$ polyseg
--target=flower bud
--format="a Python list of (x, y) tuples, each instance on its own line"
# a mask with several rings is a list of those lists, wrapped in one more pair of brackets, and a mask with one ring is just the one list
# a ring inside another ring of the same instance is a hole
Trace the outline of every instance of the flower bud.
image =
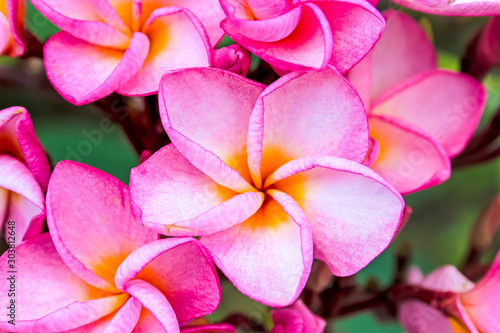
[(234, 44), (220, 49), (216, 49), (214, 55), (214, 67), (227, 70), (243, 76), (246, 76), (250, 66), (251, 60), (249, 52), (241, 46), (237, 44)]

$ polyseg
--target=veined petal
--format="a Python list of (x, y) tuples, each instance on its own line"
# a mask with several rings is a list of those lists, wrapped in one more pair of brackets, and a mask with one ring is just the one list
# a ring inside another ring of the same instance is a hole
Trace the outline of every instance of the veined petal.
[(146, 161), (131, 171), (131, 178), (130, 185), (135, 214), (144, 225), (153, 229), (160, 233), (174, 236), (201, 235), (209, 234), (227, 229), (233, 225), (244, 221), (259, 209), (264, 199), (263, 194), (259, 192), (248, 192), (239, 194), (216, 183), (196, 168), (184, 157), (177, 150), (172, 143), (161, 149)]
[[(16, 331), (23, 332), (56, 332), (68, 330), (90, 323), (116, 310), (126, 302), (128, 294), (112, 295), (89, 285), (72, 272), (64, 263), (54, 247), (49, 234), (45, 233), (34, 238), (28, 240), (16, 247), (16, 294)], [(7, 316), (7, 311), (3, 312), (0, 322), (0, 329), (11, 331), (13, 326), (7, 323), (11, 318)], [(11, 282), (5, 278), (0, 280), (0, 289), (4, 295), (7, 295)], [(6, 251), (0, 260), (2, 267), (7, 267), (8, 253)], [(3, 297), (1, 302), (3, 308), (8, 308), (10, 301), (8, 297)]]
[(352, 275), (367, 265), (387, 247), (398, 229), (404, 211), (404, 202), (400, 194), (388, 183), (371, 169), (353, 161), (330, 156), (312, 156), (291, 161), (280, 168), (266, 180), (266, 187), (275, 188), (288, 194), (299, 204), (310, 222), (314, 241), (315, 258), (325, 261), (334, 275), (341, 276)]
[(307, 219), (296, 203), (286, 194), (275, 190), (271, 190), (262, 208), (246, 221), (227, 230), (211, 235), (201, 237), (200, 241), (210, 252), (215, 263), (242, 293), (264, 304), (275, 307), (287, 306), (295, 301), (303, 289), (309, 275), (312, 263), (312, 244), (311, 231)]
[(478, 81), (468, 75), (441, 70), (434, 70), (406, 80), (388, 90), (373, 102), (372, 114), (395, 117), (399, 118), (423, 130), (443, 146), (449, 156), (454, 157), (462, 151), (475, 131), (482, 115), (486, 100), (486, 90)]
[(155, 10), (148, 19), (142, 30), (149, 38), (151, 44), (149, 52), (142, 66), (133, 77), (121, 87), (117, 92), (127, 95), (147, 95), (157, 93), (162, 75), (169, 70), (196, 67), (209, 67), (212, 63), (212, 49), (207, 35), (201, 22), (188, 9), (173, 7), (166, 7)]
[(287, 11), (290, 7), (291, 0), (247, 0), (248, 5), (257, 19), (261, 20), (270, 18), (275, 17), (282, 14)]
[(383, 13), (386, 20), (386, 27), (380, 39), (366, 58), (364, 59), (349, 72), (348, 76), (349, 80), (357, 90), (366, 85), (363, 81), (368, 80), (369, 88), (367, 100), (371, 101), (389, 88), (415, 75), (437, 68), (437, 56), (431, 41), (421, 26), (412, 18), (406, 14), (393, 10), (388, 10)]
[(89, 43), (101, 46), (126, 49), (132, 35), (124, 33), (103, 22), (101, 17), (92, 4), (92, 0), (74, 0), (70, 1), (50, 0), (31, 0), (32, 4), (50, 21), (63, 30), (75, 37), (83, 40)]
[(210, 256), (197, 240), (192, 238), (170, 238), (156, 241), (148, 244), (133, 252), (122, 264), (118, 270), (115, 280), (119, 289), (127, 289), (129, 281), (137, 279), (147, 282), (163, 294), (171, 305), (179, 322), (183, 322), (212, 313), (217, 307), (220, 301), (220, 288), (218, 278)]
[(134, 34), (126, 51), (103, 47), (91, 44), (72, 36), (65, 32), (58, 32), (49, 39), (44, 48), (44, 62), (48, 78), (63, 98), (76, 105), (86, 104), (106, 96), (115, 91), (135, 74), (143, 64), (149, 50), (149, 41), (147, 36), (139, 32)]
[(234, 25), (232, 21), (227, 19), (221, 22), (221, 26), (227, 34), (231, 38), (270, 64), (281, 69), (292, 70), (307, 68), (321, 69), (327, 66), (332, 56), (333, 45), (332, 32), (328, 20), (318, 6), (312, 3), (306, 3), (300, 6), (303, 6), (301, 19), (293, 32), (283, 39), (273, 42), (260, 42), (247, 37), (244, 31), (240, 31), (239, 27)]
[(451, 170), (450, 161), (443, 147), (432, 138), (420, 130), (395, 118), (387, 117), (369, 116), (370, 136), (378, 143), (378, 153), (369, 166), (392, 184), (398, 191), (404, 195), (440, 184), (450, 178)]
[[(45, 200), (44, 195), (39, 185), (33, 177), (26, 166), (15, 158), (8, 155), (0, 155), (0, 188), (3, 194), (0, 200), (4, 201), (5, 208), (0, 213), (0, 222), (5, 231), (6, 239), (15, 240), (16, 245), (24, 240), (39, 234), (42, 230), (42, 226), (45, 215)], [(15, 221), (14, 235), (9, 234), (5, 224), (8, 221)], [(15, 236), (10, 238), (8, 236)]]
[(266, 177), (282, 165), (291, 160), (305, 156), (322, 154), (339, 156), (361, 162), (366, 155), (368, 147), (368, 135), (366, 114), (362, 102), (354, 89), (339, 73), (332, 69), (327, 69), (321, 72), (299, 73), (289, 73), (269, 86), (261, 95), (251, 115), (247, 146), (249, 165), (254, 183), (259, 187)]
[(414, 10), (436, 15), (465, 16), (487, 16), (500, 15), (500, 1), (496, 0), (471, 0), (441, 1), (415, 0), (394, 0), (396, 3)]
[(230, 72), (217, 69), (188, 69), (188, 70), (169, 72), (163, 77), (160, 88), (159, 104), (163, 125), (176, 147), (191, 163), (218, 183), (240, 193), (255, 190), (249, 183), (250, 179), (246, 155), (246, 138), (248, 131), (248, 121), (253, 107), (259, 95), (264, 90), (263, 86)]
[(137, 248), (159, 238), (157, 234), (137, 223), (132, 215), (129, 192), (128, 188), (115, 178), (101, 171), (79, 163), (68, 161), (62, 161), (56, 166), (52, 175), (47, 196), (47, 219), (49, 227), (55, 246), (68, 266), (77, 274), (89, 283), (97, 287), (115, 292), (114, 277), (117, 269), (124, 259)]

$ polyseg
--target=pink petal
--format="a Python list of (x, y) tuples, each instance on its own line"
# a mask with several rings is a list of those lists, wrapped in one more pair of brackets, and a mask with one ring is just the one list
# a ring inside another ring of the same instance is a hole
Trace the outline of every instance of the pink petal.
[(227, 17), (232, 19), (253, 20), (255, 19), (255, 15), (253, 14), (251, 9), (246, 0), (220, 0), (220, 4), (226, 16)]
[(421, 0), (394, 0), (396, 3), (414, 10), (437, 15), (464, 16), (487, 16), (500, 15), (500, 1), (496, 0), (484, 0), (486, 1), (477, 0), (435, 1)]
[(209, 255), (196, 239), (190, 238), (170, 238), (156, 241), (148, 244), (135, 251), (123, 262), (118, 271), (115, 279), (117, 287), (125, 290), (132, 279), (138, 279), (148, 282), (163, 294), (171, 305), (179, 321), (183, 322), (212, 313), (220, 302), (220, 289), (218, 277)]
[[(126, 302), (128, 294), (113, 295), (95, 288), (87, 284), (70, 270), (61, 259), (54, 246), (48, 233), (43, 234), (28, 240), (16, 247), (16, 299), (16, 329), (23, 332), (57, 332), (72, 329), (92, 322), (116, 310)], [(11, 319), (6, 316), (7, 310), (1, 314), (0, 329), (10, 331), (12, 326), (6, 322)], [(3, 295), (7, 295), (11, 282), (4, 277), (0, 282), (0, 289)], [(8, 251), (0, 259), (1, 267), (7, 267)], [(2, 308), (6, 309), (11, 300), (5, 296), (1, 298)]]
[(290, 7), (291, 0), (246, 0), (252, 12), (257, 19), (261, 20), (270, 18), (275, 17), (282, 14), (286, 12)]
[(369, 119), (370, 135), (377, 143), (379, 147), (377, 156), (369, 166), (392, 184), (403, 195), (428, 188), (442, 183), (450, 177), (451, 171), (450, 161), (442, 146), (426, 134), (414, 126), (402, 122), (396, 118), (372, 116)]
[(132, 32), (130, 28), (129, 21), (124, 21), (125, 17), (121, 17), (119, 13), (123, 13), (123, 10), (116, 10), (119, 9), (123, 9), (128, 7), (132, 8), (132, 0), (87, 0), (91, 3), (95, 10), (102, 19), (112, 27), (121, 32), (125, 34), (130, 35)]
[(305, 68), (313, 68), (318, 69), (326, 67), (330, 61), (332, 54), (333, 43), (332, 38), (332, 32), (328, 21), (319, 7), (311, 3), (303, 4), (302, 16), (295, 30), (285, 38), (274, 42), (260, 42), (247, 37), (244, 30), (240, 31), (238, 26), (235, 26), (233, 22), (227, 19), (221, 22), (221, 26), (228, 36), (270, 64), (278, 68), (292, 70)]
[(169, 72), (163, 77), (160, 89), (160, 113), (164, 127), (178, 150), (196, 167), (220, 184), (240, 193), (255, 190), (249, 183), (250, 179), (245, 148), (248, 129), (248, 121), (256, 100), (264, 88), (261, 84), (255, 83), (230, 72), (216, 69), (189, 69), (181, 71)]
[(393, 10), (388, 10), (383, 13), (386, 20), (386, 27), (380, 39), (368, 56), (350, 71), (348, 75), (349, 80), (358, 91), (363, 87), (368, 85), (368, 100), (372, 101), (387, 89), (404, 80), (437, 67), (437, 58), (436, 53), (432, 44), (422, 27), (412, 18), (406, 14)]
[(470, 281), (455, 267), (450, 265), (446, 265), (435, 270), (425, 277), (419, 284), (423, 287), (433, 290), (448, 292), (463, 293), (471, 290), (475, 285)]
[(137, 248), (158, 238), (156, 233), (139, 225), (132, 215), (128, 188), (115, 178), (101, 171), (79, 163), (68, 161), (63, 161), (58, 164), (53, 172), (47, 195), (47, 204), (48, 208), (47, 219), (50, 231), (56, 247), (67, 265), (77, 274), (90, 284), (103, 289), (115, 292), (114, 277), (117, 269), (124, 259)]
[(246, 221), (227, 230), (208, 236), (203, 236), (200, 241), (211, 253), (216, 264), (241, 292), (253, 299), (270, 306), (277, 307), (287, 306), (297, 299), (304, 287), (310, 272), (312, 261), (312, 246), (311, 231), (306, 217), (297, 204), (288, 195), (272, 189), (262, 208)]
[(272, 333), (288, 332), (315, 333), (323, 333), (326, 327), (326, 321), (320, 317), (314, 315), (299, 298), (291, 307), (284, 309), (272, 310), (271, 313), (272, 318), (275, 325), (271, 332)]
[(235, 328), (228, 324), (211, 324), (213, 325), (192, 326), (181, 328), (181, 333), (235, 333)]
[(455, 333), (448, 318), (440, 311), (423, 302), (412, 300), (402, 302), (399, 306), (398, 313), (399, 321), (407, 333)]
[(352, 275), (364, 267), (383, 251), (388, 246), (399, 226), (404, 211), (404, 202), (400, 194), (388, 183), (371, 169), (352, 161), (330, 156), (312, 156), (291, 161), (280, 168), (267, 179), (265, 186), (275, 188), (292, 196), (303, 210), (311, 224), (314, 242), (315, 257), (326, 262), (334, 275), (341, 276)]
[(333, 51), (330, 63), (337, 68), (339, 72), (343, 73), (350, 69), (362, 59), (371, 49), (379, 39), (385, 26), (385, 21), (380, 13), (366, 0), (313, 0), (314, 4), (318, 6), (324, 14), (328, 20), (333, 37)]
[[(147, 310), (152, 314), (153, 318), (148, 315), (144, 318), (142, 314), (138, 326), (142, 328), (134, 330), (134, 332), (161, 332), (161, 330), (156, 329), (162, 327), (167, 333), (180, 333), (177, 317), (173, 309), (169, 302), (161, 292), (151, 285), (144, 281), (140, 280), (130, 280), (126, 286), (126, 290), (129, 294), (138, 299)], [(142, 322), (145, 318), (147, 322), (155, 324), (154, 317), (161, 325), (155, 325), (157, 328), (155, 329), (149, 325), (146, 325)]]
[(9, 24), (6, 16), (1, 12), (0, 13), (0, 55), (1, 55), (5, 54), (8, 50), (11, 44), (12, 40), (12, 36), (11, 36)]
[(44, 150), (37, 138), (29, 115), (25, 108), (15, 106), (0, 111), (0, 154), (8, 154), (16, 157), (27, 164), (28, 168), (43, 190), (46, 191), (50, 175), (50, 167)]
[[(9, 56), (14, 57), (20, 56), (24, 53), (26, 48), (24, 43), (21, 38), (22, 31), (24, 24), (24, 18), (25, 6), (24, 1), (20, 0), (4, 0), (6, 7), (6, 14), (9, 26), (10, 33), (6, 36), (11, 36), (11, 42), (10, 49), (8, 53)], [(0, 54), (2, 53), (1, 50), (2, 47), (0, 45)]]
[[(42, 230), (42, 226), (45, 216), (45, 200), (44, 195), (37, 182), (24, 164), (13, 157), (8, 155), (0, 155), (0, 190), (2, 193), (0, 200), (3, 201), (0, 205), (4, 208), (0, 210), (0, 223), (2, 223), (6, 234), (6, 238), (8, 242), (14, 242), (17, 244), (24, 240), (39, 234)], [(7, 229), (7, 221), (15, 221), (14, 230)]]
[(214, 63), (213, 67), (226, 70), (245, 77), (247, 74), (251, 64), (251, 58), (250, 53), (239, 44), (233, 44), (226, 47), (219, 49), (214, 49)]
[(256, 186), (260, 186), (262, 180), (282, 165), (291, 160), (305, 156), (329, 154), (346, 158), (361, 162), (366, 155), (368, 147), (368, 137), (366, 113), (362, 104), (357, 94), (350, 84), (337, 72), (332, 69), (327, 69), (321, 72), (299, 73), (288, 74), (272, 84), (262, 93), (251, 116), (247, 147), (249, 158), (249, 166)]
[(142, 66), (128, 82), (121, 86), (118, 92), (125, 95), (147, 95), (157, 93), (162, 75), (169, 70), (194, 67), (209, 67), (212, 63), (212, 49), (207, 35), (200, 21), (187, 9), (173, 7), (167, 7), (154, 10), (142, 30), (149, 38), (151, 44), (149, 53)]
[(172, 143), (161, 149), (146, 161), (131, 171), (130, 189), (135, 209), (135, 214), (145, 226), (152, 228), (160, 233), (174, 236), (191, 235), (195, 236), (209, 234), (227, 229), (233, 225), (244, 221), (252, 215), (260, 208), (265, 196), (260, 192), (249, 192), (238, 194), (216, 183), (196, 168), (177, 151)]
[(92, 0), (74, 0), (70, 1), (50, 0), (33, 0), (32, 3), (38, 11), (40, 11), (46, 18), (64, 31), (75, 37), (83, 40), (89, 43), (101, 46), (112, 47), (126, 49), (131, 37), (131, 34), (124, 33), (114, 28), (106, 23), (103, 23), (101, 17), (91, 4)]
[(119, 50), (97, 46), (76, 38), (64, 32), (59, 32), (51, 37), (44, 47), (44, 62), (48, 78), (64, 99), (76, 105), (86, 104), (108, 95), (116, 90), (136, 73), (142, 65), (148, 53), (149, 43), (147, 36), (141, 33), (134, 33), (128, 48), (125, 52)]
[(473, 134), (480, 120), (486, 101), (486, 92), (484, 87), (477, 81), (471, 77), (464, 74), (440, 70), (430, 71), (400, 83), (387, 91), (376, 100), (373, 104), (372, 114), (379, 115), (385, 115), (399, 118), (424, 130), (439, 143), (443, 146), (447, 153), (451, 157), (455, 156), (462, 151)]

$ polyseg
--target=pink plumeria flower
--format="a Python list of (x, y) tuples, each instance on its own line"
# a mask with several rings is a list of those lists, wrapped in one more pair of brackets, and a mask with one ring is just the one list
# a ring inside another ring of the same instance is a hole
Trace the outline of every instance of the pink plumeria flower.
[(235, 333), (236, 331), (234, 327), (228, 324), (213, 324), (209, 325), (204, 325), (188, 326), (184, 327), (181, 329), (181, 333)]
[(471, 77), (460, 73), (437, 69), (435, 51), (424, 31), (414, 20), (405, 14), (390, 9), (384, 13), (387, 23), (386, 29), (380, 40), (366, 58), (349, 72), (348, 77), (362, 98), (369, 116), (371, 146), (366, 163), (395, 186), (403, 195), (440, 184), (450, 177), (450, 159), (457, 155), (463, 150), (479, 123), (486, 101), (486, 91), (480, 83)]
[[(74, 162), (64, 161), (56, 166), (51, 179), (47, 196), (47, 218), (50, 232), (23, 242), (16, 249), (17, 286), (16, 299), (17, 308), (15, 326), (8, 324), (9, 317), (3, 312), (0, 323), (0, 329), (24, 332), (166, 332), (171, 333), (180, 332), (179, 323), (209, 314), (216, 308), (220, 300), (220, 288), (217, 275), (209, 255), (195, 238), (159, 239), (157, 233), (138, 224), (131, 213), (129, 189), (115, 178), (91, 167)], [(1, 279), (0, 290), (6, 295), (10, 284), (7, 279)], [(7, 254), (0, 259), (1, 267), (7, 267)], [(7, 308), (9, 299), (2, 296), (2, 307)]]
[(33, 5), (52, 22), (63, 30), (51, 37), (44, 47), (44, 59), (47, 76), (54, 86), (65, 99), (74, 104), (79, 105), (94, 101), (116, 91), (121, 94), (135, 96), (149, 95), (157, 92), (161, 76), (168, 70), (189, 67), (210, 66), (212, 62), (212, 49), (223, 36), (223, 32), (218, 26), (223, 17), (223, 12), (216, 0), (70, 0), (32, 0)]
[(219, 0), (227, 18), (220, 25), (229, 36), (250, 51), (277, 68), (285, 70), (295, 70), (307, 68), (321, 69), (332, 63), (340, 72), (345, 72), (362, 59), (379, 38), (384, 26), (384, 21), (381, 15), (368, 1), (360, 0)]
[[(43, 193), (46, 189), (50, 175), (50, 169), (47, 158), (43, 149), (35, 134), (30, 117), (26, 109), (18, 106), (0, 110), (0, 225), (6, 232), (7, 242), (18, 244), (23, 240), (35, 236), (41, 232), (45, 214), (45, 197)], [(4, 227), (9, 223), (12, 228), (8, 230)]]
[(431, 14), (440, 15), (465, 16), (485, 16), (500, 15), (500, 0), (391, 0), (403, 6), (414, 10)]
[(166, 235), (179, 236), (202, 236), (200, 241), (211, 253), (216, 264), (241, 292), (260, 302), (275, 307), (287, 306), (295, 301), (303, 289), (310, 272), (313, 256), (326, 262), (335, 275), (353, 275), (376, 257), (389, 243), (398, 227), (404, 205), (402, 198), (393, 187), (370, 169), (361, 164), (368, 148), (367, 120), (361, 101), (351, 85), (337, 72), (331, 69), (319, 72), (289, 74), (267, 87), (227, 71), (201, 68), (175, 71), (166, 74), (161, 81), (159, 103), (163, 124), (173, 143), (163, 148), (131, 172), (131, 193), (136, 215), (146, 225)]
[(274, 326), (270, 333), (323, 333), (326, 326), (326, 321), (310, 312), (310, 311), (299, 298), (293, 305), (288, 308), (271, 311), (271, 315), (274, 323)]
[(0, 0), (0, 55), (7, 55), (13, 57), (21, 56), (25, 51), (25, 46), (20, 36), (24, 22), (24, 0)]
[(413, 268), (409, 275), (410, 282), (433, 290), (456, 293), (456, 305), (461, 320), (447, 317), (439, 311), (422, 302), (414, 300), (405, 301), (400, 305), (399, 318), (403, 326), (408, 333), (500, 333), (500, 305), (498, 301), (500, 294), (500, 253), (499, 253), (486, 275), (476, 284), (472, 283), (453, 266), (445, 266), (434, 271), (424, 278), (417, 268)]

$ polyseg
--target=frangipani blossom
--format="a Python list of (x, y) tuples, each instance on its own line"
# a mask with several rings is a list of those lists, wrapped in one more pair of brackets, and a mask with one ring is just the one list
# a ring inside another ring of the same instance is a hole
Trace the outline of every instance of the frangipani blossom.
[(384, 21), (381, 15), (369, 1), (360, 0), (243, 0), (219, 0), (226, 15), (226, 19), (221, 23), (221, 27), (234, 40), (275, 67), (285, 70), (295, 70), (307, 68), (323, 69), (329, 64), (333, 65), (341, 72), (345, 72), (362, 59), (379, 38), (384, 26)]
[(438, 15), (463, 16), (485, 16), (500, 15), (500, 0), (391, 0), (403, 6), (411, 9), (417, 11)]
[(25, 46), (20, 36), (24, 22), (24, 0), (0, 0), (0, 55), (7, 55), (13, 57), (21, 56), (25, 51)]
[[(0, 329), (24, 332), (180, 332), (179, 323), (214, 312), (220, 300), (220, 288), (217, 275), (209, 255), (195, 238), (159, 239), (154, 231), (140, 226), (132, 215), (128, 188), (118, 180), (98, 170), (75, 162), (63, 161), (56, 166), (51, 179), (47, 196), (49, 234), (45, 233), (22, 243), (16, 249), (16, 264), (19, 272), (16, 282), (16, 326), (8, 324), (9, 317), (3, 312), (0, 323)], [(6, 279), (1, 279), (0, 289), (6, 296), (10, 282)], [(7, 267), (7, 254), (0, 259), (2, 267)], [(9, 298), (2, 297), (2, 307), (7, 309)]]
[[(45, 216), (45, 197), (43, 193), (46, 189), (50, 175), (50, 170), (46, 155), (35, 134), (30, 117), (26, 109), (18, 106), (0, 110), (0, 225), (3, 230), (9, 221), (14, 221), (15, 244), (19, 243), (23, 240), (39, 234), (42, 230), (42, 226)], [(14, 239), (8, 238), (9, 242)]]
[(479, 123), (486, 100), (486, 92), (483, 86), (470, 76), (460, 73), (437, 69), (435, 52), (423, 29), (407, 15), (390, 9), (384, 13), (387, 23), (386, 29), (380, 40), (366, 58), (349, 72), (348, 77), (362, 98), (368, 113), (371, 141), (366, 163), (395, 186), (403, 195), (440, 184), (450, 177), (450, 159), (459, 154), (465, 147)]
[(223, 17), (223, 12), (216, 0), (63, 0), (32, 0), (33, 5), (52, 22), (63, 30), (51, 37), (44, 47), (44, 59), (47, 76), (54, 86), (65, 99), (74, 104), (79, 105), (94, 101), (116, 91), (121, 94), (134, 96), (153, 94), (157, 92), (160, 78), (168, 70), (189, 67), (211, 66), (212, 62), (212, 49), (223, 36), (223, 32), (218, 26)]
[(293, 305), (288, 308), (271, 311), (271, 315), (274, 323), (274, 326), (270, 333), (323, 333), (327, 323), (322, 318), (315, 315), (305, 306), (303, 302), (299, 299)]
[(144, 224), (164, 234), (174, 236), (201, 236), (200, 241), (211, 253), (216, 264), (241, 292), (265, 304), (275, 307), (287, 306), (295, 301), (306, 283), (314, 256), (326, 262), (334, 274), (343, 276), (354, 274), (366, 265), (388, 245), (399, 225), (404, 205), (402, 198), (388, 183), (370, 169), (361, 164), (368, 148), (368, 137), (365, 111), (356, 92), (339, 73), (331, 69), (319, 72), (289, 74), (267, 87), (224, 70), (200, 68), (169, 72), (162, 78), (159, 101), (161, 117), (165, 128), (173, 143), (161, 149), (131, 172), (131, 193), (136, 215)]
[(500, 305), (498, 301), (500, 294), (500, 253), (499, 253), (486, 275), (475, 285), (464, 276), (453, 266), (447, 266), (437, 269), (424, 278), (418, 269), (414, 268), (409, 277), (410, 282), (433, 290), (456, 293), (456, 306), (461, 319), (449, 318), (437, 310), (422, 302), (413, 300), (404, 302), (400, 305), (399, 318), (407, 333), (495, 333), (500, 332)]

